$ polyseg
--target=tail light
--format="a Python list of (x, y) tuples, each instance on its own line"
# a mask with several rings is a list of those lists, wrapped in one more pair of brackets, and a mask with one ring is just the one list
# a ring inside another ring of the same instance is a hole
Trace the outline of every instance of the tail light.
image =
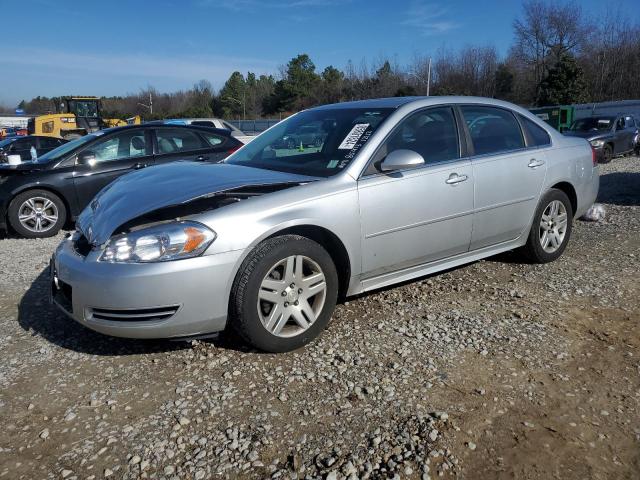
[(235, 152), (243, 146), (242, 142), (238, 144), (233, 146), (229, 149), (228, 149), (226, 153), (229, 155), (230, 155)]
[(598, 162), (596, 151), (592, 145), (591, 149), (592, 155), (592, 160), (593, 166), (596, 166)]

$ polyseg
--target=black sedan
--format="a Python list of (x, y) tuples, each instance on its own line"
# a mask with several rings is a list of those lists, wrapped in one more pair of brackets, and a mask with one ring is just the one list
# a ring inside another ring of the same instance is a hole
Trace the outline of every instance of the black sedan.
[(181, 160), (218, 162), (242, 146), (241, 142), (231, 136), (229, 131), (205, 127), (168, 125), (137, 125), (109, 129), (93, 133), (56, 148), (35, 160), (16, 165), (0, 164), (0, 228), (6, 230), (9, 225), (18, 235), (29, 238), (41, 238), (55, 235), (68, 221), (75, 218), (101, 189), (117, 178), (129, 172), (157, 164)]
[[(36, 157), (41, 156), (50, 151), (68, 142), (60, 138), (44, 136), (38, 136), (33, 135), (29, 136), (15, 136), (0, 140), (0, 162), (6, 162), (9, 155), (19, 155), (22, 161), (27, 161), (32, 160), (32, 155), (34, 152)], [(32, 148), (36, 150), (32, 153)]]

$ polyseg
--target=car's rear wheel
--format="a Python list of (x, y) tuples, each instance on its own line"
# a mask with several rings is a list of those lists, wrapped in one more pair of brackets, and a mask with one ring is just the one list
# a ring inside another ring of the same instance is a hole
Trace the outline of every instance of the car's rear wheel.
[(230, 302), (230, 325), (249, 343), (259, 349), (270, 352), (282, 352), (294, 350), (303, 346), (318, 336), (328, 323), (335, 307), (338, 288), (337, 272), (330, 256), (322, 246), (307, 238), (294, 235), (285, 235), (266, 240), (257, 246), (249, 255), (241, 267), (233, 285)]
[(556, 189), (550, 189), (542, 198), (538, 206), (527, 242), (523, 248), (525, 255), (532, 261), (536, 263), (547, 263), (555, 260), (562, 255), (568, 243), (571, 234), (573, 213), (571, 204), (568, 197), (563, 191)]
[(10, 224), (18, 235), (28, 238), (43, 238), (53, 236), (64, 226), (67, 215), (64, 203), (58, 196), (51, 192), (44, 190), (37, 189), (24, 192), (16, 196), (11, 202), (8, 211), (8, 219)]
[(613, 158), (613, 150), (611, 146), (612, 145), (606, 144), (603, 147), (603, 154), (602, 158), (601, 163), (610, 163)]

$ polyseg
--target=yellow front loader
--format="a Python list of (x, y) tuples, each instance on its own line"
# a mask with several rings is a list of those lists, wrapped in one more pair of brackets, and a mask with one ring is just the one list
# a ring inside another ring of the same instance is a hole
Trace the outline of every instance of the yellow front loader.
[(57, 137), (71, 140), (101, 129), (132, 124), (141, 124), (141, 119), (139, 115), (126, 120), (116, 119), (106, 119), (101, 117), (101, 103), (99, 97), (60, 97), (53, 100), (56, 105), (56, 112), (39, 116), (29, 119), (27, 129), (29, 134)]

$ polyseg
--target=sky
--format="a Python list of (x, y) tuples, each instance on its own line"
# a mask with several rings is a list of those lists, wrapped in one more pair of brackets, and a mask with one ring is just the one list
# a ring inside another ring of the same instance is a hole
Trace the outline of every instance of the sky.
[[(467, 45), (494, 45), (502, 55), (506, 53), (513, 37), (512, 22), (521, 13), (521, 2), (516, 0), (182, 0), (78, 1), (64, 0), (1, 0), (0, 103), (10, 106), (35, 96), (82, 95), (108, 96), (134, 93), (150, 85), (161, 91), (187, 89), (202, 78), (208, 80), (219, 89), (233, 71), (274, 74), (293, 57), (301, 53), (308, 53), (320, 71), (330, 64), (342, 70), (351, 59), (357, 67), (364, 59), (371, 64), (384, 57), (390, 57), (402, 65), (410, 63), (416, 56), (435, 54), (439, 48), (458, 49)], [(590, 14), (602, 14), (608, 3), (601, 0), (580, 0), (583, 10)], [(637, 0), (616, 0), (615, 7), (637, 12)]]

